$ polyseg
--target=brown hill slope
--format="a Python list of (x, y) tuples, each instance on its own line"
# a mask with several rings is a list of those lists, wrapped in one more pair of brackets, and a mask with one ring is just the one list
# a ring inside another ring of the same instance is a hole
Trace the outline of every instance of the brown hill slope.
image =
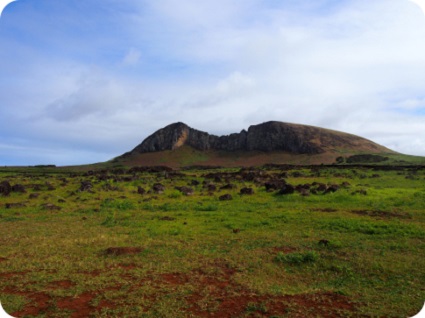
[(218, 136), (194, 129), (181, 122), (169, 125), (157, 131), (148, 137), (131, 151), (113, 160), (128, 165), (156, 165), (161, 164), (176, 167), (191, 165), (249, 166), (270, 163), (312, 164), (333, 163), (338, 156), (362, 153), (381, 154), (395, 152), (364, 138), (350, 134), (312, 126), (272, 121), (251, 126), (247, 130), (224, 136)]

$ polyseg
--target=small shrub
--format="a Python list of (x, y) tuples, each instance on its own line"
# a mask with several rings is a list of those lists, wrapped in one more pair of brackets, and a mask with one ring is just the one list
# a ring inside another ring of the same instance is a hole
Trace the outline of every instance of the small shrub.
[(176, 199), (181, 198), (183, 195), (180, 191), (176, 190), (172, 191), (168, 196), (169, 198)]

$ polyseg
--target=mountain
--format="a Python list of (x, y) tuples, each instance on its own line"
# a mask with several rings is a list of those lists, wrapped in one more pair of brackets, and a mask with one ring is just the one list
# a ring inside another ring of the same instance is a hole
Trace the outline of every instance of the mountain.
[(393, 151), (364, 138), (350, 134), (312, 126), (272, 121), (250, 126), (247, 130), (223, 136), (218, 136), (194, 129), (181, 122), (171, 124), (157, 131), (148, 137), (131, 151), (115, 159), (115, 161), (132, 164), (151, 165), (151, 163), (179, 166), (190, 164), (211, 164), (218, 163), (225, 166), (242, 165), (254, 163), (262, 164), (267, 163), (292, 163), (301, 160), (305, 163), (333, 163), (337, 157), (343, 155), (350, 155), (362, 153), (375, 154), (383, 154), (394, 153)]

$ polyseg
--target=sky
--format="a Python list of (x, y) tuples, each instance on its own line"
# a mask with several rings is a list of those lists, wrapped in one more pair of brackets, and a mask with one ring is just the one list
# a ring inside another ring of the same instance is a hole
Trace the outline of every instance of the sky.
[(409, 0), (81, 0), (19, 0), (7, 5), (0, 18), (0, 165), (30, 165), (45, 164), (68, 165), (93, 163), (109, 160), (132, 149), (155, 131), (169, 124), (180, 121), (196, 129), (219, 135), (229, 134), (269, 120), (311, 125), (343, 131), (365, 137), (401, 153), (425, 156), (425, 16), (419, 7)]

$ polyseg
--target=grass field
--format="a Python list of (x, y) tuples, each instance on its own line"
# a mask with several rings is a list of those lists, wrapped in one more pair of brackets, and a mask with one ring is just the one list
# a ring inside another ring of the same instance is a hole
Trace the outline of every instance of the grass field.
[(425, 299), (425, 170), (410, 168), (383, 170), (348, 166), (339, 168), (322, 166), (315, 168), (231, 169), (221, 170), (151, 171), (122, 169), (78, 173), (59, 169), (4, 169), (0, 171), (0, 181), (13, 187), (9, 195), (0, 195), (0, 300), (7, 312), (16, 317), (411, 317), (421, 309)]

